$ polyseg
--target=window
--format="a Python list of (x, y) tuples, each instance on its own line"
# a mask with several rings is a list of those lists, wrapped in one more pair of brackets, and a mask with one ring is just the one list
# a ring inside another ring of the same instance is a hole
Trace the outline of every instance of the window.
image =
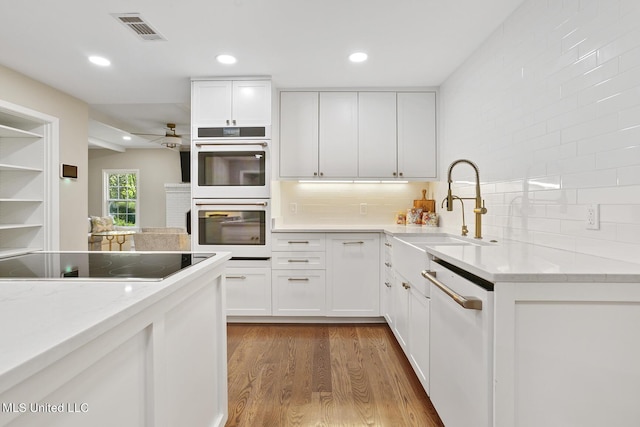
[(104, 207), (105, 214), (113, 217), (115, 226), (128, 227), (137, 227), (139, 223), (138, 200), (138, 170), (104, 170), (105, 206)]

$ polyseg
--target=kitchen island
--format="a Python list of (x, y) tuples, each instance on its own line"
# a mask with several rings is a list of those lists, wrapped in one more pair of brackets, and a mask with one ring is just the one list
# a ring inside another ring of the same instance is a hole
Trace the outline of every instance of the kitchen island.
[[(224, 425), (227, 416), (226, 381), (226, 330), (223, 273), (230, 254), (175, 254), (181, 267), (163, 278), (82, 278), (86, 265), (69, 266), (58, 272), (58, 279), (23, 278), (0, 281), (0, 426), (143, 426)], [(167, 266), (166, 253), (149, 254), (152, 259), (160, 260), (156, 267)], [(46, 261), (45, 268), (48, 272), (60, 268)], [(143, 253), (122, 253), (132, 259)]]

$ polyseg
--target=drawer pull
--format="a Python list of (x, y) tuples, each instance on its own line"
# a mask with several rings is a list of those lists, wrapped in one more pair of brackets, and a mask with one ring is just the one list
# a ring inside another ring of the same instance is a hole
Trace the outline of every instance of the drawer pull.
[(385, 242), (385, 246), (390, 247), (392, 247), (392, 244), (388, 242)]
[(346, 241), (348, 242), (343, 242), (343, 245), (349, 245), (360, 244), (364, 244), (364, 241)]
[(243, 275), (237, 276), (236, 275), (230, 276), (229, 275), (225, 277), (228, 279), (234, 279), (245, 280), (246, 278), (247, 277)]
[(288, 244), (308, 244), (311, 242), (307, 241), (288, 241)]
[(292, 277), (287, 280), (290, 281), (307, 282), (311, 279), (308, 278), (300, 278)]
[(386, 287), (391, 288), (391, 284), (389, 282), (385, 281), (384, 283)]
[(457, 303), (465, 309), (482, 310), (482, 300), (477, 299), (472, 297), (465, 297), (458, 294), (443, 283), (436, 279), (436, 272), (432, 271), (422, 270), (421, 275), (432, 283), (440, 289)]
[(392, 264), (388, 262), (386, 262), (384, 263), (386, 267), (391, 268), (392, 266)]
[(289, 259), (288, 262), (291, 263), (307, 263), (310, 261), (307, 259)]
[(402, 282), (402, 284), (403, 288), (408, 290), (409, 289), (411, 288), (410, 284), (406, 282)]

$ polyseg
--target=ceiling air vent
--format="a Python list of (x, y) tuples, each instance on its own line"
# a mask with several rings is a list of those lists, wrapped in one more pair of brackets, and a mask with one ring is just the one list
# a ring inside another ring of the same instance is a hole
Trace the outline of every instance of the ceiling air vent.
[(123, 25), (132, 31), (141, 39), (145, 41), (152, 41), (167, 40), (148, 23), (143, 19), (139, 13), (118, 13), (110, 14)]

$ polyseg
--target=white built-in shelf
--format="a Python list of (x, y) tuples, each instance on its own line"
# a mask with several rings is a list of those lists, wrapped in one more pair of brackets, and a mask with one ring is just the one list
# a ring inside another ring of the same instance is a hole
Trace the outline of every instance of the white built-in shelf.
[(0, 171), (20, 171), (39, 172), (43, 172), (43, 168), (37, 168), (22, 166), (10, 164), (1, 164), (0, 162)]
[(42, 138), (42, 135), (32, 132), (3, 125), (0, 124), (0, 137), (5, 137), (38, 138)]
[(43, 225), (42, 223), (34, 224), (26, 224), (16, 223), (14, 224), (0, 224), (0, 230), (20, 229), (27, 228), (33, 228), (42, 227)]
[(43, 201), (42, 199), (28, 198), (22, 198), (24, 199), (16, 198), (0, 198), (0, 202), (22, 203), (42, 203)]
[(4, 248), (0, 249), (0, 258), (4, 258), (17, 255), (20, 255), (28, 252), (44, 250), (43, 249), (42, 247), (26, 248), (28, 247), (22, 247), (20, 248)]

